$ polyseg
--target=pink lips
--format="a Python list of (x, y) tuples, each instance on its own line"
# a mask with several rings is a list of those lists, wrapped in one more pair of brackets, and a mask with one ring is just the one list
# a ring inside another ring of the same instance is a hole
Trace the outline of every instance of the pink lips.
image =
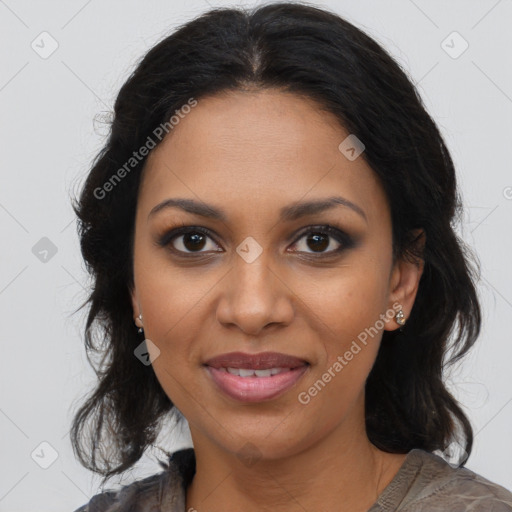
[[(233, 352), (214, 357), (205, 362), (205, 366), (217, 386), (227, 395), (235, 400), (247, 402), (258, 402), (272, 399), (283, 393), (294, 385), (308, 369), (309, 364), (305, 361), (294, 356), (273, 352), (264, 352), (257, 354), (250, 354), (239, 352)], [(250, 375), (252, 369), (254, 374)], [(246, 376), (237, 375), (241, 373)]]

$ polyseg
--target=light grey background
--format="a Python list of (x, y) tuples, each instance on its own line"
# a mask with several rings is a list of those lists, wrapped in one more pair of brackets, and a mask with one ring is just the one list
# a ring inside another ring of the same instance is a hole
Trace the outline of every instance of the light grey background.
[[(69, 194), (78, 190), (92, 160), (104, 141), (105, 130), (100, 118), (110, 112), (117, 92), (141, 56), (175, 27), (213, 6), (237, 5), (233, 2), (195, 1), (111, 1), (87, 0), (31, 2), (0, 0), (0, 65), (1, 152), (0, 221), (1, 225), (0, 308), (2, 344), (0, 422), (0, 511), (72, 511), (96, 493), (99, 480), (76, 463), (67, 435), (73, 413), (83, 394), (91, 388), (95, 377), (85, 358), (82, 337), (84, 314), (71, 314), (84, 299), (89, 282), (82, 263)], [(427, 107), (439, 125), (454, 158), (466, 207), (461, 235), (476, 250), (482, 265), (482, 278), (479, 287), (484, 309), (483, 335), (471, 354), (447, 380), (454, 395), (462, 402), (476, 433), (474, 449), (467, 467), (512, 490), (512, 378), (511, 374), (512, 344), (509, 321), (512, 314), (512, 170), (512, 70), (509, 62), (512, 48), (512, 2), (508, 0), (442, 0), (348, 1), (336, 0), (315, 4), (331, 8), (377, 39), (399, 60), (417, 84)], [(117, 482), (125, 482), (160, 470), (149, 454), (140, 465)], [(187, 442), (167, 431), (161, 438), (169, 450)], [(43, 236), (50, 240), (58, 252), (38, 253)], [(53, 37), (59, 48), (45, 60), (39, 54), (50, 51)], [(38, 464), (51, 462), (52, 449), (58, 453), (55, 461), (45, 470)], [(470, 46), (460, 56), (465, 40)]]

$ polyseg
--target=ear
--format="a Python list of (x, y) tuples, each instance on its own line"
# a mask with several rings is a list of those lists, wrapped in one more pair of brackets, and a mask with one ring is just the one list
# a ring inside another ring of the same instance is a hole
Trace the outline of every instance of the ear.
[[(421, 258), (408, 254), (408, 258), (403, 257), (397, 260), (392, 270), (390, 278), (389, 299), (388, 308), (396, 312), (402, 308), (406, 322), (410, 315), (416, 296), (424, 267), (424, 261), (423, 256), (426, 239), (426, 235), (423, 229), (416, 229), (411, 231), (411, 235), (414, 241), (413, 244), (421, 255)], [(396, 321), (394, 315), (391, 319), (386, 317), (384, 330), (393, 331), (401, 327)]]
[(133, 313), (133, 317), (136, 318), (140, 313), (139, 301), (137, 295), (135, 286), (134, 285), (130, 293), (131, 294), (131, 298)]
[(131, 293), (131, 300), (132, 304), (133, 314), (134, 321), (136, 326), (140, 328), (143, 328), (143, 324), (141, 318), (138, 317), (141, 313), (140, 306), (136, 291), (135, 286), (134, 286), (130, 293)]

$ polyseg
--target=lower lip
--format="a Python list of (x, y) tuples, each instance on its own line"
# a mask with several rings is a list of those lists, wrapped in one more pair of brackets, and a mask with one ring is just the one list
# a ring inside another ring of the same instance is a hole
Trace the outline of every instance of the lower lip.
[(269, 400), (277, 397), (292, 387), (304, 374), (308, 370), (308, 365), (304, 365), (276, 375), (268, 377), (241, 377), (222, 370), (207, 366), (206, 367), (217, 386), (227, 395), (236, 400), (244, 402), (257, 402)]

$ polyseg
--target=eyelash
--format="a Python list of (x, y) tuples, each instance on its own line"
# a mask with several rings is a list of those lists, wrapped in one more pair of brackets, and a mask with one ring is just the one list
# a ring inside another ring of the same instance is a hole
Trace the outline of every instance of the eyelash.
[[(320, 225), (316, 226), (310, 226), (298, 234), (292, 245), (294, 245), (306, 235), (311, 233), (328, 235), (336, 240), (341, 246), (337, 249), (319, 253), (311, 252), (306, 252), (307, 256), (320, 257), (331, 257), (355, 246), (354, 240), (347, 234), (339, 229), (329, 225)], [(204, 253), (200, 251), (194, 252), (185, 252), (172, 247), (173, 240), (183, 235), (191, 233), (200, 233), (212, 239), (218, 245), (213, 234), (209, 229), (198, 226), (183, 226), (179, 228), (172, 229), (161, 236), (158, 240), (158, 245), (162, 247), (168, 247), (172, 252), (184, 257), (195, 257)], [(305, 251), (296, 251), (303, 254)]]

